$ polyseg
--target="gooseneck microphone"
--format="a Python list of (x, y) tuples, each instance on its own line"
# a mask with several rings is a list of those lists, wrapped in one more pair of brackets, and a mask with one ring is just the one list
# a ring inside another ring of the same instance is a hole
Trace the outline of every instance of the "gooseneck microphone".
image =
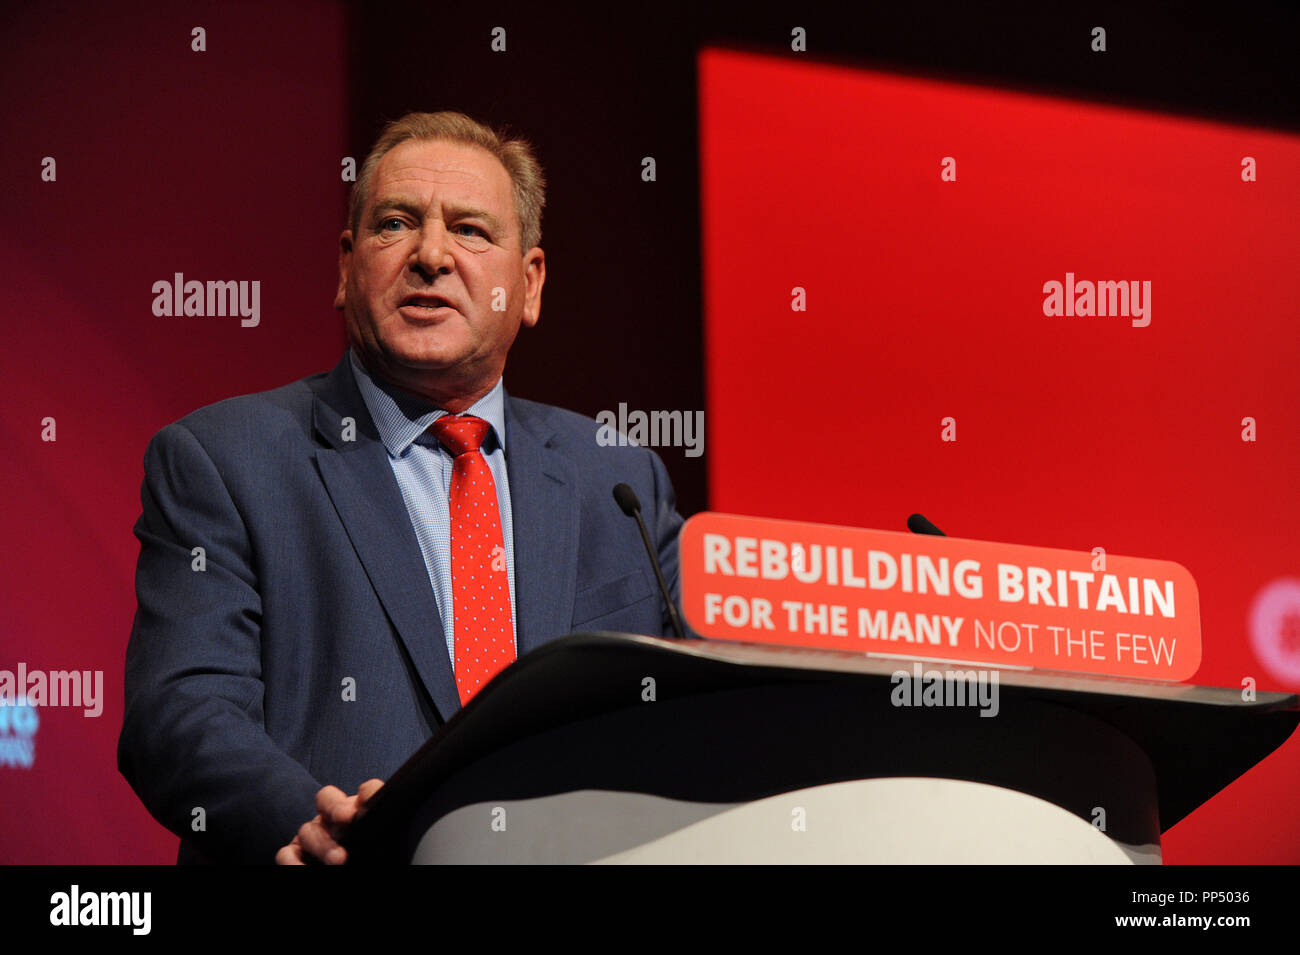
[(907, 526), (910, 531), (917, 534), (924, 534), (938, 536), (947, 536), (939, 528), (922, 515), (918, 513), (914, 513), (907, 518)]
[(683, 627), (678, 611), (672, 599), (661, 569), (657, 555), (651, 542), (641, 514), (641, 507), (638, 497), (630, 486), (625, 483), (619, 483), (613, 489), (613, 496), (618, 505), (626, 515), (634, 517), (638, 525), (643, 542), (664, 600), (668, 609), (673, 629), (678, 639), (685, 639)]

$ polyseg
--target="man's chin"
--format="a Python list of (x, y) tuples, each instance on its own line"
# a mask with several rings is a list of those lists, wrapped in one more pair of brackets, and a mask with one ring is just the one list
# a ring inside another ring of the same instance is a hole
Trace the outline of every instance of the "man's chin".
[(390, 364), (414, 370), (427, 371), (441, 371), (451, 369), (465, 361), (471, 350), (464, 342), (450, 341), (445, 333), (440, 335), (432, 328), (408, 334), (402, 335), (384, 343), (385, 356)]
[(451, 356), (439, 354), (395, 354), (390, 357), (390, 364), (394, 371), (415, 374), (446, 374), (463, 365), (463, 356)]
[(371, 339), (361, 347), (357, 347), (357, 338), (353, 338), (352, 343), (366, 369), (397, 384), (415, 384), (421, 381), (432, 382), (441, 379), (447, 383), (463, 377), (472, 377), (472, 373), (474, 350), (471, 343), (446, 335), (436, 336), (426, 329), (423, 333), (388, 335)]

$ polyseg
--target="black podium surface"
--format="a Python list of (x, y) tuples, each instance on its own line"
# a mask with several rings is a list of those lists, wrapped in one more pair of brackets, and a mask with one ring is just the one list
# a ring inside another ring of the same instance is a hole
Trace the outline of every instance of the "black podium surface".
[[(999, 718), (985, 719), (974, 710), (902, 708), (889, 704), (897, 671), (911, 672), (913, 660), (835, 651), (608, 633), (579, 633), (550, 642), (510, 665), (390, 777), (344, 840), (353, 864), (406, 863), (418, 838), (440, 816), (483, 798), (525, 798), (583, 788), (643, 792), (679, 799), (745, 801), (826, 781), (905, 776), (975, 780), (1040, 796), (1086, 819), (1090, 805), (1112, 806), (1118, 840), (1135, 844), (1150, 842), (1282, 744), (1300, 721), (1300, 696), (1262, 692), (1250, 703), (1236, 690), (1024, 670), (998, 670)], [(971, 671), (978, 667), (922, 660), (926, 671)]]

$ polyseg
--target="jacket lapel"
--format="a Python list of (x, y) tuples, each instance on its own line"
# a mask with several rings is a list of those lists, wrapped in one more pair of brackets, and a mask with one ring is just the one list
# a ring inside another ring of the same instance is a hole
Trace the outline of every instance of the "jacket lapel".
[(565, 635), (571, 622), (576, 588), (579, 517), (578, 486), (571, 466), (554, 446), (555, 429), (547, 427), (534, 407), (505, 395), (506, 454), (512, 513), (516, 600), (516, 626), (519, 657), (553, 638)]
[[(389, 463), (388, 456), (353, 377), (347, 353), (319, 387), (314, 406), (314, 427), (325, 445), (315, 452), (320, 475), (369, 579), (443, 721), (447, 720), (461, 707), (435, 597), (405, 503)], [(344, 418), (354, 419), (355, 440), (344, 440)]]

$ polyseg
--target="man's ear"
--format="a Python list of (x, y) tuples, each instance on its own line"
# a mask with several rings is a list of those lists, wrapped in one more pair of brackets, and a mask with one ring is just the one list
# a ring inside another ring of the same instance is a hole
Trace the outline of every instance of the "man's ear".
[(521, 319), (522, 324), (527, 327), (534, 327), (540, 319), (541, 295), (546, 276), (545, 255), (541, 247), (535, 247), (525, 254), (523, 262), (525, 277), (525, 302)]
[(334, 309), (341, 311), (345, 308), (347, 280), (351, 263), (351, 256), (353, 249), (353, 238), (351, 230), (346, 230), (341, 233), (339, 241), (339, 282), (334, 303)]

